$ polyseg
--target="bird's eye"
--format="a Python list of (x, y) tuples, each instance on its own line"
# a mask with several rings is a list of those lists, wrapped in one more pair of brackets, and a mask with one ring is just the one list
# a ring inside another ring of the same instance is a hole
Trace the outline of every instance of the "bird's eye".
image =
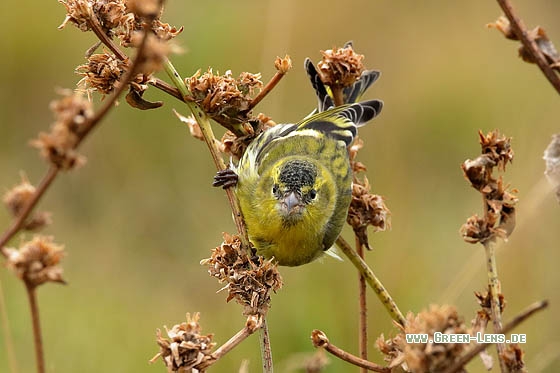
[(313, 189), (309, 192), (309, 196), (311, 199), (315, 199), (317, 195), (317, 193), (315, 189)]

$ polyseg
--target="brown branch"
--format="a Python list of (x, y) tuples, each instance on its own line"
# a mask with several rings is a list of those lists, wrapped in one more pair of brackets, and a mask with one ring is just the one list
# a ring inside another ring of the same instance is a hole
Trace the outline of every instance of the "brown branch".
[(126, 61), (129, 57), (117, 47), (113, 42), (110, 37), (106, 34), (101, 25), (94, 12), (91, 12), (90, 17), (88, 21), (89, 26), (102, 43), (109, 48), (118, 59), (122, 61)]
[(335, 106), (340, 106), (344, 104), (343, 91), (343, 90), (342, 86), (337, 85), (335, 86), (331, 86), (332, 93), (333, 95), (333, 99)]
[[(545, 309), (549, 304), (547, 300), (543, 300), (545, 301), (536, 302), (531, 305), (526, 309), (516, 316), (516, 317), (503, 327), (501, 333), (506, 334), (512, 330), (531, 316), (538, 311)], [(493, 343), (481, 343), (483, 344), (478, 344), (466, 353), (453, 365), (443, 373), (454, 373), (460, 371), (463, 367), (465, 365), (482, 351)]]
[(349, 363), (368, 370), (378, 372), (387, 373), (391, 373), (391, 368), (382, 366), (366, 360), (360, 358), (343, 350), (329, 342), (328, 338), (325, 333), (319, 330), (315, 329), (312, 333), (311, 337), (314, 347), (319, 348), (323, 348), (330, 353), (339, 358)]
[(264, 87), (259, 93), (250, 103), (248, 109), (249, 110), (253, 109), (257, 104), (261, 102), (264, 98), (280, 81), (286, 73), (287, 72), (277, 71), (276, 73), (271, 79)]
[[(94, 128), (114, 105), (121, 93), (127, 88), (128, 83), (137, 72), (140, 60), (145, 48), (148, 32), (145, 32), (141, 43), (138, 49), (136, 58), (127, 73), (122, 80), (123, 83), (119, 85), (112, 96), (104, 102), (103, 106), (84, 124), (84, 129), (80, 134), (75, 146), (76, 149), (85, 138)], [(29, 215), (50, 186), (58, 174), (59, 169), (53, 166), (51, 166), (46, 174), (41, 181), (37, 189), (28, 203), (7, 231), (5, 231), (0, 239), (0, 250), (5, 258), (7, 254), (3, 248), (13, 236), (19, 232)]]
[(560, 95), (560, 77), (549, 64), (542, 52), (535, 42), (530, 36), (524, 23), (516, 14), (509, 0), (497, 0), (505, 15), (508, 19), (516, 36), (522, 43), (525, 48), (532, 56), (535, 62), (549, 81)]
[(160, 79), (156, 78), (153, 78), (148, 81), (148, 85), (149, 84), (174, 97), (183, 102), (184, 102), (183, 96), (181, 94), (178, 89), (174, 87), (168, 83)]
[(237, 333), (210, 355), (210, 359), (206, 360), (199, 364), (195, 368), (199, 371), (204, 371), (246, 339), (246, 338), (254, 333), (262, 325), (259, 325), (249, 318), (244, 328)]
[(36, 286), (27, 281), (24, 280), (29, 302), (33, 327), (34, 342), (36, 361), (37, 373), (45, 373), (44, 351), (43, 350), (42, 335), (40, 323), (39, 310), (37, 302), (36, 290)]
[[(367, 305), (366, 288), (367, 286), (365, 277), (359, 273), (359, 352), (361, 359), (368, 360), (368, 334), (367, 311)], [(361, 242), (359, 237), (356, 235), (355, 237), (357, 253), (363, 260), (364, 257), (364, 248)], [(362, 367), (361, 372), (365, 373), (366, 369)]]

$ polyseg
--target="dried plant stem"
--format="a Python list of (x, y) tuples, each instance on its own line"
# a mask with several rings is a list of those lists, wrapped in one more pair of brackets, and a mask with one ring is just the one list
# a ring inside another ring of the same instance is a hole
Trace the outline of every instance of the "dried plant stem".
[(4, 331), (4, 342), (5, 342), (10, 370), (10, 373), (18, 373), (17, 361), (15, 355), (13, 339), (10, 329), (10, 322), (9, 322), (4, 293), (1, 281), (0, 282), (0, 311), (2, 324), (2, 328)]
[[(166, 60), (164, 64), (165, 70), (172, 81), (183, 97), (184, 102), (186, 103), (192, 113), (200, 128), (213, 160), (218, 171), (226, 169), (226, 165), (221, 157), (216, 145), (216, 140), (214, 136), (208, 115), (194, 102), (190, 100), (190, 93), (183, 80), (170, 61)], [(249, 244), (248, 234), (243, 219), (237, 198), (232, 188), (230, 187), (225, 189), (232, 211), (236, 227), (242, 242), (241, 249), (243, 255), (247, 255), (246, 249)], [(262, 355), (263, 372), (273, 372), (270, 342), (266, 320), (264, 316), (260, 327), (264, 328), (260, 334), (261, 349)]]
[(323, 331), (317, 330), (313, 330), (311, 337), (313, 344), (316, 348), (323, 348), (330, 353), (339, 358), (352, 364), (365, 369), (366, 370), (385, 373), (390, 373), (391, 369), (360, 358), (343, 350), (336, 346), (330, 343), (329, 339)]
[(272, 349), (271, 349), (269, 332), (267, 322), (265, 318), (263, 318), (261, 326), (259, 330), (260, 336), (260, 341), (261, 355), (263, 368), (263, 372), (272, 373), (273, 371)]
[(122, 61), (128, 60), (128, 56), (123, 52), (114, 44), (109, 36), (105, 33), (94, 12), (91, 12), (89, 19), (88, 18), (88, 23), (92, 30), (101, 42), (111, 50), (116, 57)]
[(242, 342), (249, 336), (255, 332), (256, 328), (248, 323), (247, 325), (211, 354), (211, 358), (203, 362), (196, 366), (199, 371), (203, 371), (212, 365), (221, 358)]
[(248, 109), (249, 110), (253, 109), (257, 104), (261, 102), (264, 98), (280, 81), (286, 73), (286, 72), (277, 71), (276, 73), (271, 79), (263, 88), (259, 93), (251, 102)]
[[(495, 239), (490, 239), (484, 243), (484, 246), (486, 254), (488, 280), (488, 284), (491, 298), (491, 308), (492, 320), (494, 328), (494, 333), (502, 333), (502, 328), (501, 307), (499, 295), (501, 291), (498, 276), (495, 252)], [(501, 372), (507, 372), (508, 370), (501, 356), (505, 348), (505, 343), (497, 343), (498, 359), (500, 363)]]
[[(95, 127), (114, 105), (117, 99), (127, 86), (127, 84), (136, 73), (139, 61), (144, 51), (148, 34), (147, 30), (145, 30), (143, 39), (138, 49), (136, 58), (126, 75), (122, 78), (122, 83), (116, 90), (112, 96), (104, 102), (103, 106), (84, 124), (84, 129), (81, 133), (75, 146), (76, 149), (83, 140)], [(59, 173), (59, 169), (53, 166), (51, 166), (30, 200), (15, 220), (7, 231), (5, 231), (0, 239), (0, 248), (4, 256), (7, 256), (4, 247), (7, 243), (21, 228), (27, 218)], [(39, 311), (36, 296), (36, 287), (26, 281), (25, 283), (29, 301), (33, 325), (33, 330), (38, 373), (45, 373), (42, 339), (39, 316)]]
[[(368, 360), (368, 335), (367, 312), (367, 299), (366, 286), (367, 286), (365, 277), (361, 274), (359, 274), (359, 354), (362, 359)], [(357, 254), (364, 260), (364, 248), (357, 234), (355, 237)], [(366, 373), (368, 371), (364, 368), (360, 368), (362, 373)]]
[[(181, 94), (185, 103), (186, 103), (192, 113), (200, 128), (213, 160), (218, 171), (226, 169), (226, 165), (221, 157), (216, 145), (215, 136), (214, 136), (208, 115), (194, 102), (190, 100), (190, 93), (183, 80), (175, 68), (169, 60), (165, 60), (164, 68), (169, 77)], [(245, 250), (249, 242), (246, 229), (237, 199), (232, 188), (225, 188), (227, 197), (231, 207), (235, 223), (237, 230), (241, 237), (242, 243), (242, 250)]]
[[(500, 333), (508, 333), (531, 316), (535, 313), (548, 307), (548, 300), (543, 301), (535, 302), (526, 309), (519, 314), (512, 320), (504, 326)], [(471, 360), (475, 357), (483, 350), (493, 343), (484, 343), (478, 344), (472, 348), (459, 359), (456, 363), (443, 372), (446, 373), (454, 373), (459, 371)]]
[(391, 317), (398, 323), (404, 327), (406, 321), (402, 313), (391, 296), (380, 281), (366, 263), (351, 247), (340, 235), (336, 242), (337, 245), (340, 249), (347, 257), (365, 279), (368, 284), (376, 294), (379, 299), (384, 305)]
[(166, 82), (160, 79), (156, 78), (151, 78), (147, 83), (151, 85), (174, 97), (183, 102), (184, 102), (184, 100), (183, 96), (179, 91), (178, 89), (173, 86), (170, 85)]
[(45, 371), (44, 355), (43, 348), (41, 327), (40, 324), (39, 309), (37, 301), (36, 286), (26, 281), (25, 282), (26, 290), (28, 297), (31, 314), (33, 329), (37, 373), (44, 373)]
[(5, 231), (0, 239), (0, 250), (5, 257), (7, 256), (4, 247), (16, 233), (17, 234), (34, 208), (56, 177), (59, 171), (55, 166), (51, 166), (41, 181), (35, 192), (25, 207), (13, 222), (9, 229)]
[(517, 38), (521, 41), (525, 48), (532, 56), (534, 60), (549, 81), (560, 95), (560, 77), (549, 64), (537, 44), (530, 36), (524, 23), (516, 14), (509, 0), (497, 0), (505, 15), (508, 19)]
[[(81, 133), (75, 146), (76, 149), (85, 138), (104, 117), (113, 106), (120, 95), (126, 88), (129, 85), (127, 84), (137, 72), (139, 58), (144, 53), (148, 32), (144, 31), (144, 36), (137, 51), (137, 55), (131, 67), (121, 81), (122, 82), (109, 99), (105, 100), (103, 104), (93, 117), (83, 124), (84, 129)], [(0, 239), (0, 250), (5, 257), (4, 247), (13, 236), (19, 232), (29, 215), (57, 176), (59, 171), (56, 167), (51, 166), (42, 180), (29, 202), (15, 220), (7, 231), (5, 231)]]
[(333, 96), (333, 99), (335, 106), (340, 106), (344, 104), (343, 91), (342, 87), (340, 86), (333, 86), (329, 87), (331, 88)]

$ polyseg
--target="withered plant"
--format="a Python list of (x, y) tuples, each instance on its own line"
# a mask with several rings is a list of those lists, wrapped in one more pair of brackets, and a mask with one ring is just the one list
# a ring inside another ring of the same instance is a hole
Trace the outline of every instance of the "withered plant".
[[(80, 145), (115, 105), (120, 96), (126, 91), (125, 101), (134, 108), (146, 110), (161, 108), (164, 102), (150, 102), (145, 96), (147, 89), (153, 86), (184, 103), (192, 115), (175, 114), (188, 127), (192, 136), (206, 144), (217, 171), (226, 169), (225, 159), (239, 160), (252, 140), (276, 124), (271, 117), (252, 111), (273, 89), (293, 66), (289, 56), (275, 59), (276, 74), (264, 85), (260, 73), (243, 72), (237, 76), (230, 71), (220, 74), (212, 69), (199, 70), (184, 80), (167, 57), (178, 48), (173, 40), (184, 30), (163, 22), (163, 1), (157, 0), (60, 0), (67, 14), (60, 28), (72, 25), (81, 31), (94, 33), (100, 41), (86, 50), (87, 61), (75, 69), (81, 77), (75, 90), (62, 90), (51, 106), (55, 119), (49, 130), (41, 133), (31, 142), (49, 166), (44, 178), (35, 187), (24, 175), (21, 182), (6, 193), (3, 200), (13, 217), (12, 223), (0, 237), (0, 249), (6, 265), (25, 285), (31, 311), (37, 373), (46, 372), (37, 298), (37, 287), (47, 282), (65, 283), (61, 263), (66, 251), (52, 237), (38, 234), (16, 247), (7, 246), (20, 231), (38, 231), (51, 223), (51, 213), (35, 210), (38, 203), (58, 176), (84, 165), (85, 157), (78, 152)], [(491, 320), (495, 333), (507, 333), (537, 311), (547, 307), (546, 301), (535, 303), (505, 326), (502, 321), (505, 302), (498, 276), (495, 252), (496, 242), (507, 239), (514, 228), (517, 198), (502, 178), (494, 175), (495, 170), (504, 171), (514, 157), (510, 139), (495, 131), (486, 134), (479, 133), (482, 154), (475, 159), (465, 161), (462, 166), (466, 178), (481, 195), (483, 203), (482, 216), (471, 216), (459, 232), (468, 243), (480, 243), (485, 248), (489, 288), (475, 294), (480, 307), (469, 328), (454, 305), (432, 305), (417, 314), (410, 312), (405, 316), (365, 260), (365, 251), (371, 249), (367, 231), (384, 231), (390, 228), (390, 212), (382, 196), (372, 193), (372, 186), (365, 175), (366, 167), (356, 156), (365, 143), (358, 137), (348, 151), (354, 174), (351, 203), (346, 220), (354, 232), (355, 249), (340, 236), (337, 245), (359, 272), (359, 357), (332, 344), (324, 332), (314, 329), (311, 335), (313, 345), (366, 371), (389, 372), (464, 372), (469, 361), (479, 354), (487, 368), (493, 367), (492, 359), (486, 351), (489, 343), (407, 343), (406, 334), (417, 333), (469, 334), (484, 333)], [(247, 319), (239, 331), (218, 348), (212, 334), (202, 334), (199, 313), (186, 316), (187, 321), (156, 332), (156, 340), (159, 350), (150, 362), (162, 360), (168, 372), (199, 372), (208, 370), (213, 364), (255, 332), (259, 331), (262, 344), (262, 367), (264, 372), (272, 372), (272, 352), (266, 319), (271, 303), (271, 296), (282, 287), (283, 281), (275, 261), (258, 256), (249, 239), (234, 189), (227, 183), (225, 189), (237, 230), (234, 234), (224, 233), (222, 242), (201, 263), (223, 286), (228, 301), (234, 300), (242, 306), (242, 314)], [(522, 41), (520, 55), (525, 61), (537, 64), (560, 94), (560, 59), (552, 43), (540, 27), (528, 32), (507, 0), (498, 0), (506, 16), (489, 26), (499, 29), (507, 38)], [(342, 47), (324, 50), (316, 68), (322, 83), (330, 89), (335, 105), (344, 105), (348, 89), (361, 80), (377, 80), (378, 72), (365, 68), (363, 55), (356, 53), (351, 42)], [(367, 351), (369, 347), (366, 296), (368, 285), (385, 306), (394, 323), (395, 335), (388, 339), (381, 335), (375, 344), (386, 360), (383, 365), (369, 361)], [(499, 365), (502, 372), (524, 372), (523, 352), (518, 346), (499, 343), (497, 347)], [(558, 138), (545, 153), (550, 179), (558, 185)], [(325, 355), (320, 351), (304, 367), (309, 372), (320, 372), (326, 364)], [(220, 124), (226, 131), (220, 141), (214, 136), (212, 124)], [(104, 100), (95, 108), (90, 97), (98, 93)], [(158, 78), (153, 74), (165, 70), (171, 83)]]

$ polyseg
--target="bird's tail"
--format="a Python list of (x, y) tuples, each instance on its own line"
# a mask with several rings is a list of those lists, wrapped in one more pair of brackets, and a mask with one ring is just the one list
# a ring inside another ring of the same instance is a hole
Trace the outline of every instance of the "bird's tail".
[(348, 146), (352, 144), (357, 133), (357, 128), (363, 125), (378, 115), (381, 111), (383, 106), (383, 102), (379, 100), (371, 100), (363, 102), (338, 106), (311, 116), (301, 122), (293, 129), (298, 131), (307, 130), (317, 131), (337, 140), (342, 141)]

